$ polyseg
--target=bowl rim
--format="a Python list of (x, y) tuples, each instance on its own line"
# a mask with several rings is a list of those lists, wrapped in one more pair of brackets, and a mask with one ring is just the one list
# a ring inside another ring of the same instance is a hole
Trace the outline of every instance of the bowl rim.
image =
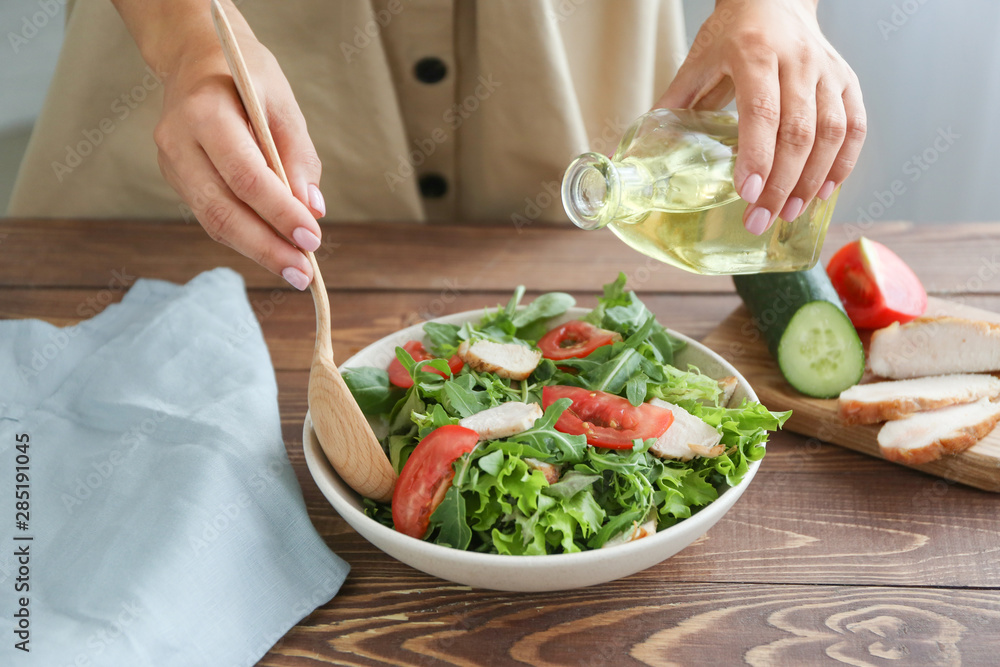
[[(500, 562), (508, 564), (520, 559), (526, 562), (543, 558), (546, 564), (557, 566), (561, 564), (583, 565), (590, 561), (599, 562), (608, 556), (609, 552), (603, 548), (591, 549), (570, 553), (525, 555), (494, 554), (451, 548), (406, 535), (384, 525), (366, 515), (343, 495), (344, 490), (357, 501), (361, 496), (346, 486), (323, 453), (312, 427), (311, 416), (308, 409), (303, 424), (302, 446), (308, 469), (324, 497), (342, 517), (358, 532), (354, 524), (359, 521), (381, 538), (394, 541), (402, 539), (401, 543), (425, 556), (439, 556), (464, 559), (470, 564), (494, 565)], [(748, 470), (739, 484), (724, 489), (716, 499), (687, 518), (650, 536), (614, 546), (614, 553), (622, 556), (652, 548), (660, 542), (668, 542), (685, 533), (699, 530), (703, 522), (713, 525), (729, 510), (752, 480), (763, 461), (763, 458), (748, 463)], [(427, 322), (454, 323), (464, 322), (483, 315), (489, 308), (463, 311), (426, 320), (393, 332), (364, 347), (338, 366), (343, 369), (361, 366), (357, 359), (388, 344), (387, 339), (402, 337), (405, 332), (419, 332), (418, 338), (424, 338), (423, 327)], [(735, 376), (747, 399), (760, 402), (749, 383), (738, 370), (718, 353), (686, 335), (667, 328), (668, 333), (684, 341), (687, 345), (710, 357), (726, 371)], [(552, 322), (564, 321), (588, 313), (590, 309), (575, 306), (568, 309), (564, 315), (550, 318)], [(721, 502), (727, 495), (732, 498), (732, 502)], [(333, 492), (336, 502), (327, 494), (327, 489)], [(708, 529), (702, 529), (698, 534), (704, 534)]]

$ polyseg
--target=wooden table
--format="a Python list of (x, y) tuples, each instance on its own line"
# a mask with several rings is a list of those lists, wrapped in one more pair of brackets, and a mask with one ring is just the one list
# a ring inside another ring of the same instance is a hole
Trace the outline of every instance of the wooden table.
[[(74, 323), (116, 301), (138, 276), (184, 282), (206, 269), (224, 264), (242, 272), (266, 337), (278, 377), (284, 437), (313, 522), (331, 548), (351, 563), (352, 571), (339, 595), (303, 620), (274, 646), (261, 665), (538, 664), (548, 665), (709, 664), (996, 665), (1000, 657), (1000, 497), (784, 432), (773, 437), (761, 470), (739, 503), (703, 538), (670, 560), (626, 579), (593, 588), (537, 595), (474, 590), (424, 575), (379, 552), (350, 529), (323, 498), (306, 470), (300, 440), (315, 319), (310, 299), (229, 250), (210, 241), (199, 227), (178, 222), (0, 221), (0, 318), (39, 318), (61, 325)], [(335, 355), (341, 360), (381, 336), (425, 318), (502, 302), (519, 282), (534, 291), (571, 290), (583, 305), (594, 305), (597, 291), (621, 269), (664, 324), (701, 338), (738, 304), (728, 279), (693, 276), (647, 260), (603, 232), (592, 233), (535, 225), (517, 231), (511, 226), (430, 226), (370, 224), (326, 226), (320, 258), (332, 302)], [(1000, 223), (916, 226), (905, 223), (880, 223), (866, 227), (836, 226), (828, 236), (827, 253), (861, 232), (894, 248), (923, 278), (929, 292), (1000, 312)]]

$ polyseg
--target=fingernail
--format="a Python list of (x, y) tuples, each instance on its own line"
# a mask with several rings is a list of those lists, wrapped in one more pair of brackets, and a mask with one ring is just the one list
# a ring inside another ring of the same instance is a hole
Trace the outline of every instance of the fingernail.
[(819, 191), (817, 195), (821, 200), (827, 200), (832, 194), (836, 186), (835, 182), (831, 180), (827, 180), (823, 185)]
[(790, 221), (795, 220), (801, 213), (804, 207), (804, 201), (798, 197), (791, 197), (786, 203), (782, 210), (780, 216), (783, 220)]
[(325, 202), (323, 196), (318, 187), (313, 184), (308, 185), (308, 195), (311, 208), (318, 212), (320, 217), (324, 217), (326, 213)]
[(746, 229), (751, 233), (758, 236), (762, 234), (766, 229), (771, 217), (771, 213), (767, 209), (761, 208), (754, 208), (751, 212), (745, 223)]
[(763, 181), (761, 176), (757, 174), (751, 174), (744, 182), (741, 194), (741, 197), (750, 204), (755, 204), (763, 189)]
[(292, 286), (298, 290), (303, 291), (309, 286), (310, 280), (307, 275), (297, 268), (293, 267), (288, 267), (283, 270), (281, 274), (286, 281)]
[(296, 244), (301, 248), (309, 252), (313, 252), (319, 248), (321, 244), (320, 239), (312, 232), (304, 227), (300, 227), (293, 230), (292, 237)]

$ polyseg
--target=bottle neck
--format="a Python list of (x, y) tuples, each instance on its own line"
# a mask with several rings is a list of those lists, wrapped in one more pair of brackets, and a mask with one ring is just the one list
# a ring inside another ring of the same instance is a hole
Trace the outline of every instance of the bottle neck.
[(616, 163), (604, 155), (591, 152), (580, 156), (570, 164), (563, 178), (561, 191), (564, 208), (572, 222), (580, 228), (590, 230), (602, 228), (614, 220), (632, 213), (623, 209), (621, 202), (631, 200), (635, 194), (640, 193), (647, 188), (649, 184), (637, 165)]

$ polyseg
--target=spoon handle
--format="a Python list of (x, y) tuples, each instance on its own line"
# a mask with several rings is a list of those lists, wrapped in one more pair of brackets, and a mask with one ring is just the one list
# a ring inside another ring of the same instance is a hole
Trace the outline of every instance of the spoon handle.
[[(212, 18), (227, 62), (254, 134), (268, 164), (291, 192), (291, 188), (267, 122), (265, 111), (256, 92), (247, 66), (227, 16), (218, 0), (212, 0), (211, 5)], [(315, 306), (317, 326), (316, 342), (314, 354), (332, 361), (332, 347), (329, 299), (318, 263), (313, 253), (304, 251), (313, 270), (313, 279), (310, 286)]]

